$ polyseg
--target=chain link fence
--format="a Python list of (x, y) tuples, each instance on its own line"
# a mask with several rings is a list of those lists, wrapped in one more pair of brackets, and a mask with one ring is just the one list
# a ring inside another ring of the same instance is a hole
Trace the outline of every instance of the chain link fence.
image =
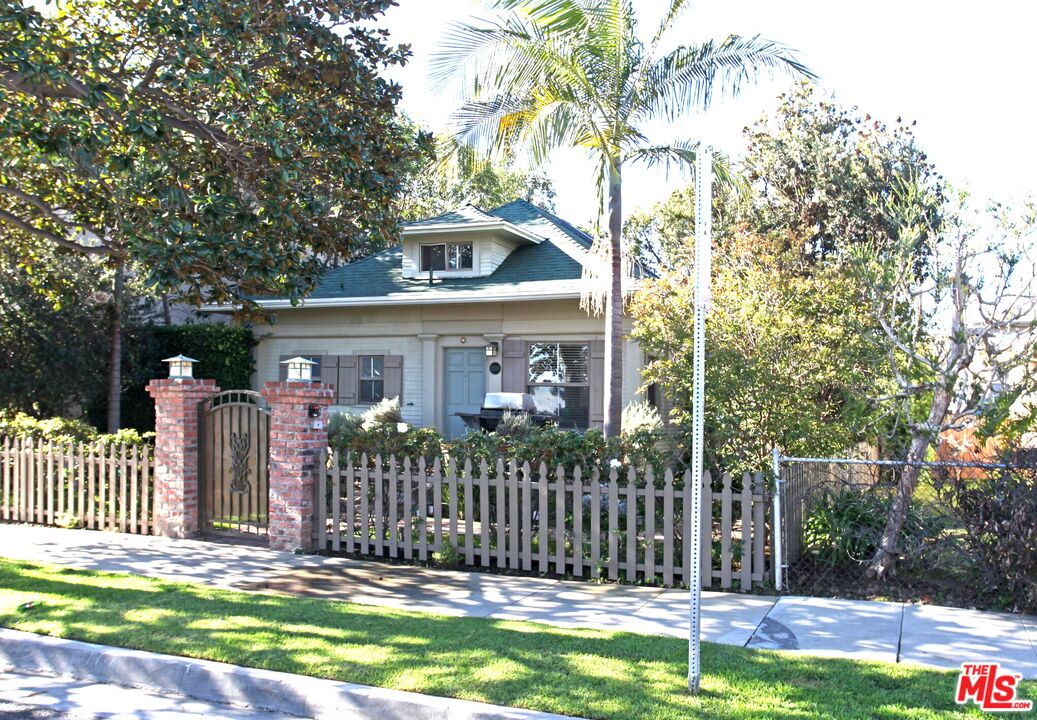
[[(785, 589), (790, 593), (821, 596), (918, 600), (940, 604), (1034, 612), (1037, 608), (1037, 467), (1034, 463), (1002, 464), (966, 462), (909, 463), (892, 461), (800, 458), (780, 458)], [(898, 543), (898, 559), (893, 574), (878, 581), (867, 572), (886, 527), (889, 510), (901, 479), (908, 467), (919, 470), (917, 486)]]

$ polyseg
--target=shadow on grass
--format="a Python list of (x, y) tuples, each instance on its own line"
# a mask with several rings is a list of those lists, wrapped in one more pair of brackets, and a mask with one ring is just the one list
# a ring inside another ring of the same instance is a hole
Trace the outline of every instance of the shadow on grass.
[[(813, 658), (709, 644), (703, 644), (703, 693), (696, 697), (686, 693), (687, 644), (679, 639), (594, 630), (567, 629), (524, 622), (449, 617), (290, 596), (242, 593), (189, 584), (0, 560), (0, 625), (63, 637), (378, 686), (594, 718), (942, 718), (974, 713), (953, 703), (954, 675), (899, 665)], [(18, 612), (17, 605), (32, 598), (45, 601), (33, 611)]]

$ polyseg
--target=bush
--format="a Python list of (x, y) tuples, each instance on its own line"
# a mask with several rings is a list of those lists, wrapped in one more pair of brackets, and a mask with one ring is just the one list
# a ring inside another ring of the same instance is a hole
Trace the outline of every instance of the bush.
[(84, 421), (59, 417), (43, 419), (38, 419), (24, 413), (14, 413), (0, 411), (0, 436), (27, 438), (32, 438), (61, 445), (66, 444), (84, 442), (98, 445), (103, 448), (120, 444), (144, 446), (153, 443), (154, 433), (141, 433), (132, 429), (122, 429), (113, 434), (102, 434), (95, 428)]
[[(832, 566), (847, 564), (860, 565), (872, 560), (885, 528), (893, 493), (883, 486), (847, 486), (837, 489), (825, 488), (819, 500), (811, 510), (803, 526), (804, 547), (820, 562)], [(899, 543), (902, 553), (911, 561), (920, 561), (924, 556), (928, 545), (939, 537), (943, 528), (940, 520), (915, 504), (910, 509)]]
[[(394, 454), (398, 459), (409, 458), (413, 461), (423, 457), (429, 465), (442, 455), (442, 436), (433, 428), (414, 427), (395, 419), (399, 417), (399, 405), (397, 400), (395, 409), (383, 407), (374, 412), (376, 406), (362, 416), (345, 413), (336, 413), (331, 416), (328, 427), (329, 445), (333, 450), (339, 452), (341, 461), (345, 462), (352, 456), (356, 462), (359, 455), (366, 453), (369, 457), (380, 454), (386, 459)], [(388, 422), (381, 422), (378, 418), (386, 418)]]
[(972, 564), (975, 577), (972, 582), (981, 587), (995, 605), (1011, 608), (1018, 612), (1037, 612), (1037, 467), (995, 468), (985, 473), (965, 472), (943, 469), (934, 480), (937, 491), (952, 510), (964, 530), (962, 542)]
[(399, 397), (394, 398), (384, 398), (364, 412), (361, 417), (362, 427), (366, 430), (374, 429), (381, 425), (394, 425), (402, 423), (402, 412)]

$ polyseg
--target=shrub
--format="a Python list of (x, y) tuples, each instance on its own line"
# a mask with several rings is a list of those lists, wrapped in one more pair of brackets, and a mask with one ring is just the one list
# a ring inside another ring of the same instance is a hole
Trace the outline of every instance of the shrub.
[(628, 435), (639, 434), (643, 432), (657, 432), (662, 426), (662, 421), (657, 409), (646, 401), (632, 402), (623, 409), (622, 422), (623, 434)]
[(973, 582), (984, 591), (995, 604), (1023, 612), (1037, 612), (1037, 466), (993, 469), (985, 473), (965, 472), (944, 469), (934, 477), (934, 484), (940, 496), (950, 507), (964, 531), (961, 535), (962, 545), (973, 567)]
[[(806, 549), (819, 561), (827, 565), (862, 564), (870, 560), (876, 551), (885, 527), (893, 495), (888, 488), (875, 486), (847, 486), (836, 489), (825, 488), (803, 525), (803, 536)], [(902, 553), (911, 561), (922, 561), (928, 545), (940, 537), (943, 523), (916, 503), (910, 508), (899, 543)]]
[(122, 429), (113, 434), (101, 434), (92, 426), (84, 421), (59, 417), (43, 419), (38, 419), (24, 413), (11, 414), (0, 411), (0, 436), (31, 438), (59, 444), (77, 443), (82, 442), (96, 444), (103, 448), (121, 444), (142, 446), (153, 443), (154, 433), (140, 433), (133, 429)]
[[(430, 464), (442, 455), (442, 436), (433, 428), (414, 427), (392, 418), (399, 418), (399, 404), (396, 400), (395, 409), (389, 407), (359, 416), (348, 413), (336, 413), (331, 416), (328, 427), (329, 446), (340, 454), (341, 461), (345, 462), (352, 456), (356, 462), (358, 456), (365, 453), (369, 456), (381, 455), (385, 458), (395, 455), (398, 459), (409, 458), (415, 461), (422, 457)], [(391, 421), (381, 422), (377, 418), (385, 418)]]
[(397, 396), (396, 398), (384, 398), (380, 401), (366, 410), (361, 417), (362, 425), (365, 430), (370, 430), (382, 425), (397, 424), (402, 422), (402, 414), (400, 400)]

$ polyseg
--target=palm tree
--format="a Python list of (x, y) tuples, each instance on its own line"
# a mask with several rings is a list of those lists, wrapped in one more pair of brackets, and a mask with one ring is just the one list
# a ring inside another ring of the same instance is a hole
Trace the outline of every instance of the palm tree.
[(650, 42), (641, 41), (632, 0), (496, 0), (496, 8), (507, 11), (501, 20), (477, 25), (456, 23), (432, 63), (433, 78), (442, 84), (457, 79), (464, 97), (454, 119), (457, 139), (496, 154), (527, 153), (534, 166), (543, 166), (552, 150), (564, 147), (585, 148), (596, 162), (599, 197), (608, 203), (607, 289), (604, 293), (606, 325), (605, 435), (619, 434), (621, 421), (623, 302), (622, 221), (622, 179), (624, 166), (631, 163), (691, 165), (697, 145), (687, 139), (653, 145), (640, 129), (645, 122), (660, 117), (673, 122), (690, 110), (708, 108), (716, 94), (736, 94), (745, 82), (756, 80), (761, 70), (814, 77), (785, 46), (757, 37), (730, 36), (724, 40), (679, 46), (665, 53), (660, 46), (687, 3), (673, 0)]

